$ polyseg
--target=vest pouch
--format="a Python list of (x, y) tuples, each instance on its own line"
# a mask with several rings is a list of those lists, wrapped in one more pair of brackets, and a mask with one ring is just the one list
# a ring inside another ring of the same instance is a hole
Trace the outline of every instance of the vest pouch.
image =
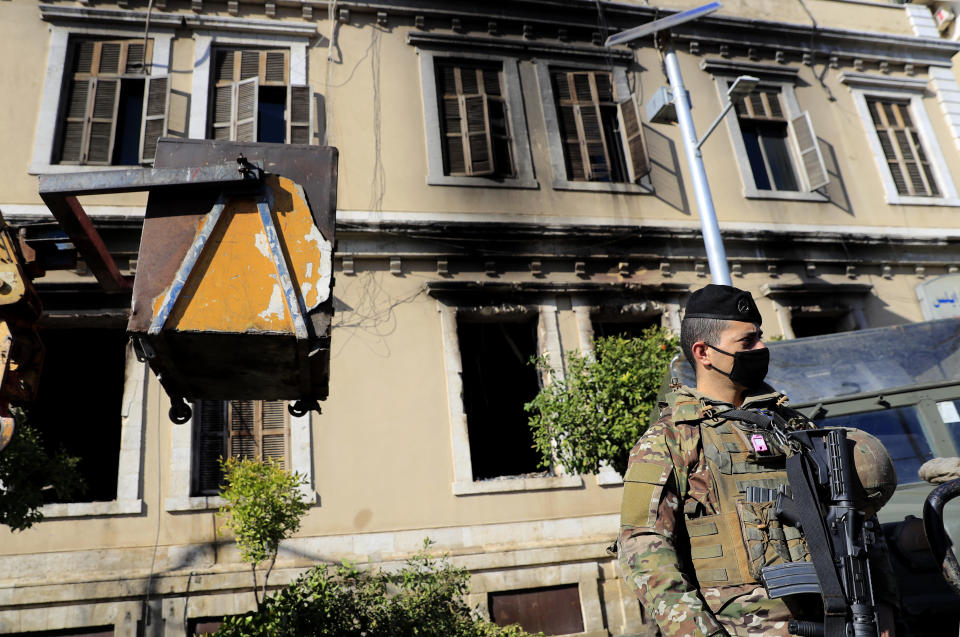
[(728, 512), (686, 520), (686, 528), (690, 542), (692, 562), (700, 587), (735, 586), (746, 583), (757, 583), (760, 581), (751, 575), (748, 568), (747, 557), (741, 535), (739, 519), (736, 512)]
[(759, 581), (762, 567), (774, 564), (808, 560), (807, 546), (799, 531), (794, 527), (783, 524), (775, 515), (775, 501), (761, 502), (746, 502), (738, 501), (737, 505), (743, 541), (745, 546), (749, 572), (752, 578)]

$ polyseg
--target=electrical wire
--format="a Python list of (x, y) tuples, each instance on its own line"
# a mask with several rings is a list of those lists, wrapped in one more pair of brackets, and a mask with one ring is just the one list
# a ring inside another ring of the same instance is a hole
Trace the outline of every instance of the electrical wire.
[(154, 0), (149, 0), (148, 2), (145, 20), (145, 27), (143, 39), (143, 59), (141, 65), (145, 75), (148, 74), (149, 66), (146, 59), (147, 53), (148, 38), (150, 27), (150, 21)]

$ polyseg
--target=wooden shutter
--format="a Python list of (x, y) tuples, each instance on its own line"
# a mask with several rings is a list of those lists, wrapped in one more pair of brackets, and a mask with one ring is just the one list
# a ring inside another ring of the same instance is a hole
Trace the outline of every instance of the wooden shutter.
[(91, 109), (89, 123), (89, 129), (85, 159), (87, 164), (109, 164), (112, 158), (120, 93), (120, 79), (95, 78), (92, 82), (93, 97), (91, 101)]
[(460, 95), (460, 111), (462, 119), (464, 132), (464, 143), (467, 175), (476, 176), (490, 175), (494, 173), (494, 166), (487, 100), (486, 95)]
[(154, 76), (146, 78), (145, 85), (141, 126), (139, 158), (140, 163), (153, 162), (156, 152), (157, 140), (167, 133), (169, 102), (169, 78), (165, 76)]
[(234, 97), (236, 90), (235, 84), (231, 83), (214, 87), (212, 136), (213, 140), (232, 140), (234, 135)]
[(875, 98), (868, 98), (867, 103), (886, 162), (898, 193), (904, 195), (927, 196), (940, 196), (932, 170), (912, 121), (908, 102)]
[(602, 118), (599, 107), (595, 74), (591, 72), (570, 72), (568, 76), (574, 100), (574, 112), (579, 127), (578, 134), (587, 180), (610, 180), (610, 160), (603, 129)]
[(745, 97), (738, 98), (735, 102), (736, 111), (739, 117), (749, 119), (775, 121), (786, 121), (781, 102), (780, 89), (766, 88), (760, 87)]
[(257, 76), (240, 81), (235, 84), (234, 105), (235, 109), (234, 114), (235, 125), (233, 139), (242, 142), (257, 142), (257, 124), (259, 80)]
[(650, 172), (650, 164), (644, 139), (642, 123), (635, 98), (632, 96), (618, 103), (618, 117), (620, 133), (624, 150), (629, 180), (635, 183)]
[(91, 102), (95, 80), (91, 79), (77, 79), (70, 82), (66, 108), (66, 116), (64, 124), (60, 155), (60, 161), (67, 163), (79, 163), (83, 161), (85, 156), (86, 140)]
[(194, 476), (194, 492), (200, 495), (218, 493), (222, 477), (220, 459), (226, 455), (226, 404), (220, 401), (197, 401), (195, 412), (197, 416), (195, 433), (196, 441), (196, 466)]
[(789, 121), (789, 126), (802, 169), (806, 177), (808, 191), (817, 190), (828, 184), (829, 180), (824, 159), (821, 152), (808, 111), (805, 111), (798, 116)]
[(287, 468), (287, 410), (284, 401), (264, 401), (260, 403), (261, 413), (261, 424), (262, 456), (264, 460), (272, 460), (278, 462), (283, 468)]
[(256, 405), (254, 401), (236, 401), (229, 401), (228, 409), (229, 419), (229, 453), (231, 457), (244, 458), (258, 458), (260, 447), (257, 434), (256, 411)]
[(306, 144), (311, 143), (313, 136), (313, 130), (311, 113), (313, 91), (309, 85), (289, 85), (287, 91), (287, 128), (286, 139), (287, 143)]
[[(444, 138), (447, 157), (447, 173), (456, 176), (482, 176), (495, 174), (497, 168), (493, 150), (489, 100), (502, 98), (487, 93), (487, 89), (493, 85), (488, 70), (475, 67), (444, 65), (439, 68), (438, 82), (442, 89), (441, 99), (444, 123)], [(496, 89), (499, 95), (499, 72), (495, 71)]]

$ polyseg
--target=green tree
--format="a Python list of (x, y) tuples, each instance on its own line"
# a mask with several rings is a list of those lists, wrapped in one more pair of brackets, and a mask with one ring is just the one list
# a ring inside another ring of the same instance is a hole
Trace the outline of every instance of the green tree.
[[(280, 542), (299, 529), (301, 518), (309, 507), (300, 494), (299, 487), (306, 482), (304, 475), (287, 473), (277, 462), (232, 457), (221, 461), (224, 477), (224, 483), (219, 494), (225, 501), (219, 512), (227, 518), (220, 532), (228, 529), (233, 532), (244, 562), (250, 563), (254, 583), (253, 590), (258, 609), (266, 593), (267, 581), (274, 566)], [(269, 563), (264, 577), (262, 595), (257, 595), (256, 566), (268, 559)]]
[(519, 626), (500, 627), (482, 618), (465, 603), (464, 596), (468, 590), (469, 575), (466, 570), (452, 566), (445, 555), (436, 559), (427, 553), (430, 542), (426, 540), (422, 549), (396, 571), (362, 571), (348, 562), (313, 567), (289, 585), (267, 598), (261, 608), (242, 616), (227, 617), (217, 633), (217, 637), (237, 637), (253, 635), (268, 637), (298, 637), (304, 635), (325, 637), (529, 637)]
[[(596, 473), (604, 461), (621, 474), (625, 472), (630, 450), (650, 422), (650, 414), (656, 406), (656, 397), (669, 362), (677, 350), (678, 339), (666, 329), (654, 326), (645, 330), (639, 338), (607, 337), (596, 338), (593, 355), (572, 351), (568, 353), (568, 368), (565, 379), (556, 379), (544, 386), (536, 397), (526, 405), (534, 438), (534, 445), (541, 455), (540, 465), (545, 467), (558, 462), (567, 470), (578, 473)], [(541, 370), (549, 369), (549, 361), (542, 358), (535, 361)]]
[(44, 503), (46, 493), (53, 491), (59, 501), (66, 501), (85, 489), (85, 485), (77, 467), (79, 459), (69, 456), (63, 449), (53, 454), (45, 450), (40, 432), (33, 426), (27, 423), (23, 412), (15, 413), (18, 422), (9, 445), (0, 452), (0, 522), (15, 531), (27, 529), (44, 518), (39, 509)]

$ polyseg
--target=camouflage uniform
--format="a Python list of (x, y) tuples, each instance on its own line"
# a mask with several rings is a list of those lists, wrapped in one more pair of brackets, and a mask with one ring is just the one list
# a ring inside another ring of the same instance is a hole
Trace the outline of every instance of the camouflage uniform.
[[(729, 635), (788, 635), (787, 622), (797, 616), (782, 599), (768, 599), (763, 586), (754, 581), (730, 586), (699, 586), (691, 564), (686, 520), (719, 513), (718, 488), (702, 445), (701, 424), (723, 423), (713, 415), (733, 406), (708, 397), (688, 387), (680, 387), (671, 392), (657, 422), (651, 425), (631, 452), (626, 476), (619, 545), (621, 573), (644, 607), (655, 619), (665, 637)], [(764, 409), (776, 411), (787, 419), (797, 414), (786, 406), (784, 396), (767, 387), (760, 393), (747, 397), (740, 409)], [(886, 554), (873, 570), (878, 600), (896, 603), (895, 584)], [(815, 595), (812, 614), (801, 619), (822, 619)]]

